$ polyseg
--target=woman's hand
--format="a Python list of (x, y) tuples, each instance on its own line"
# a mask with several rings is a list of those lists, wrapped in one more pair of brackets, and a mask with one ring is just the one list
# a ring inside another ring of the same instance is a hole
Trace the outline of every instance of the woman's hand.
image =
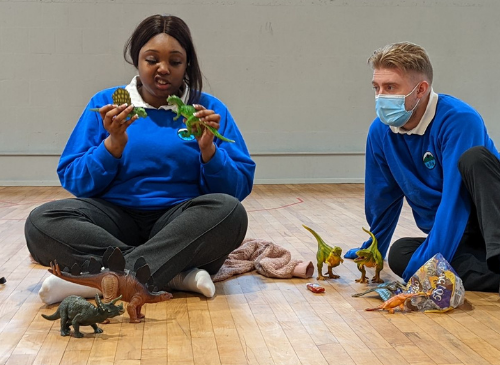
[[(198, 142), (203, 162), (206, 163), (214, 156), (216, 150), (215, 146), (213, 142), (215, 136), (207, 128), (203, 128), (203, 132), (201, 136), (197, 137), (196, 138)], [(198, 104), (193, 105), (197, 111), (194, 116), (198, 118), (203, 122), (212, 127), (218, 130), (220, 126), (220, 115), (215, 113), (213, 110), (209, 110)]]
[(116, 158), (120, 158), (128, 141), (128, 136), (125, 130), (139, 117), (136, 115), (129, 119), (126, 118), (133, 110), (133, 105), (123, 104), (119, 106), (109, 104), (100, 108), (99, 112), (103, 120), (103, 126), (110, 134), (104, 142), (106, 149)]

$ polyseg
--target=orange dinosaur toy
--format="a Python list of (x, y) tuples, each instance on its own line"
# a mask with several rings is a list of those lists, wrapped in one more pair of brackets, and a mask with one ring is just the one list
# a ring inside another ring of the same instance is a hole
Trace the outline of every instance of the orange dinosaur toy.
[(389, 313), (393, 314), (396, 308), (399, 307), (401, 311), (405, 311), (405, 307), (404, 305), (406, 301), (412, 297), (417, 296), (422, 296), (427, 294), (421, 292), (417, 293), (402, 293), (394, 296), (387, 300), (378, 307), (364, 309), (367, 311), (383, 310), (387, 310)]

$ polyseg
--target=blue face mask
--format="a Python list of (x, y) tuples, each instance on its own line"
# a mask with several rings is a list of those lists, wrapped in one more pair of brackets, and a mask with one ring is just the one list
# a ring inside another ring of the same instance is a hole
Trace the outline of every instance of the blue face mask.
[(375, 96), (375, 107), (377, 115), (384, 124), (395, 127), (401, 127), (407, 123), (419, 103), (420, 99), (417, 102), (413, 108), (409, 111), (406, 110), (405, 105), (405, 98), (413, 93), (419, 84), (418, 83), (408, 95), (396, 95), (380, 94)]

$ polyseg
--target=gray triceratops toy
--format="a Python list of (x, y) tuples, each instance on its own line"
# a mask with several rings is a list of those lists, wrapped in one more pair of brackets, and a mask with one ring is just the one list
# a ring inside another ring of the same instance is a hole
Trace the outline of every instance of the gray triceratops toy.
[(95, 333), (103, 333), (102, 329), (98, 327), (96, 323), (105, 321), (106, 319), (114, 317), (124, 313), (123, 304), (116, 306), (115, 303), (122, 298), (120, 296), (114, 299), (111, 302), (103, 304), (100, 299), (97, 293), (95, 299), (97, 306), (95, 306), (84, 298), (79, 296), (73, 295), (66, 297), (60, 304), (56, 312), (51, 315), (46, 315), (42, 314), (42, 317), (48, 320), (54, 320), (61, 319), (61, 336), (66, 336), (70, 335), (70, 325), (72, 325), (74, 330), (74, 337), (80, 338), (84, 336), (79, 330), (79, 326), (91, 326)]

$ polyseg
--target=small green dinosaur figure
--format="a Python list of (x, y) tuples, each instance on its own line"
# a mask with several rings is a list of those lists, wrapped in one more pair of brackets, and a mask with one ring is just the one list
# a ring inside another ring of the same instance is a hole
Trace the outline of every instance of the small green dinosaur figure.
[[(186, 120), (186, 129), (183, 133), (182, 137), (189, 137), (190, 135), (201, 136), (202, 132), (201, 124), (202, 125), (218, 138), (224, 141), (233, 143), (235, 141), (227, 138), (221, 135), (216, 129), (201, 121), (196, 117), (192, 115), (198, 111), (191, 105), (185, 105), (181, 99), (177, 95), (172, 95), (167, 98), (167, 102), (171, 105), (175, 105), (177, 108), (176, 112), (177, 114), (174, 120), (176, 120), (182, 115)], [(195, 132), (193, 132), (193, 128), (197, 128)]]
[(116, 307), (115, 303), (122, 298), (120, 296), (107, 303), (102, 303), (97, 293), (95, 299), (97, 306), (95, 306), (82, 297), (74, 295), (71, 295), (62, 300), (56, 312), (51, 315), (42, 314), (42, 317), (50, 321), (61, 319), (60, 330), (61, 336), (68, 336), (70, 333), (70, 325), (72, 325), (74, 330), (74, 337), (80, 338), (84, 336), (79, 330), (80, 326), (91, 326), (96, 334), (104, 331), (96, 325), (110, 318), (123, 314), (123, 303)]
[(380, 278), (380, 273), (383, 268), (383, 258), (378, 249), (377, 244), (377, 240), (375, 236), (369, 231), (364, 228), (361, 228), (370, 235), (372, 239), (372, 243), (369, 247), (365, 249), (361, 249), (356, 252), (357, 257), (353, 260), (357, 265), (359, 271), (361, 271), (362, 275), (360, 279), (356, 279), (356, 282), (363, 283), (368, 283), (368, 279), (366, 276), (366, 272), (365, 267), (375, 268), (376, 271), (374, 276), (371, 281), (374, 283), (381, 283), (385, 282)]
[[(118, 88), (112, 95), (113, 102), (117, 105), (121, 105), (125, 103), (128, 105), (131, 105), (131, 99), (130, 95), (126, 89), (122, 88)], [(130, 114), (128, 114), (127, 118), (131, 118), (135, 115), (143, 118), (147, 117), (147, 113), (144, 108), (140, 107), (135, 107)], [(98, 112), (100, 108), (91, 108), (90, 111), (96, 111)]]
[(336, 279), (341, 276), (333, 274), (332, 268), (337, 266), (344, 262), (341, 257), (342, 253), (342, 249), (337, 246), (331, 247), (325, 243), (321, 237), (312, 229), (304, 225), (303, 226), (304, 228), (311, 232), (316, 239), (318, 243), (318, 247), (316, 256), (317, 260), (317, 265), (318, 273), (317, 280), (326, 280), (322, 273), (323, 263), (325, 263), (328, 265), (328, 269), (327, 276), (332, 279)]

